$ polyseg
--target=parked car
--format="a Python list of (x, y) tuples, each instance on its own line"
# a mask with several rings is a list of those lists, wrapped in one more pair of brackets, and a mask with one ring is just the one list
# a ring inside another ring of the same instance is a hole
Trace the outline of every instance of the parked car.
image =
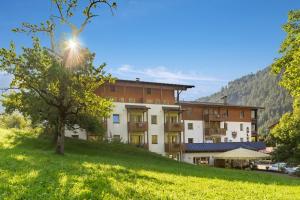
[(297, 167), (288, 167), (288, 166), (284, 168), (284, 172), (290, 175), (291, 175), (295, 174), (299, 169), (300, 171), (300, 167), (299, 166)]
[(250, 167), (251, 169), (260, 170), (268, 170), (268, 169), (271, 165), (271, 160), (262, 160), (258, 161), (255, 161), (250, 163)]
[(286, 166), (287, 168), (287, 163), (281, 162), (273, 164), (267, 169), (270, 171), (280, 172), (284, 172), (285, 168)]

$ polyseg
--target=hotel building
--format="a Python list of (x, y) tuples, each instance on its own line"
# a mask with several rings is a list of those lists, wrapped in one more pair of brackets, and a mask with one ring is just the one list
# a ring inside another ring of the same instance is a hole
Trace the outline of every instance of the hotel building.
[[(214, 153), (230, 150), (237, 148), (242, 147), (254, 150), (259, 150), (265, 147), (263, 143), (257, 142), (257, 112), (259, 107), (235, 105), (228, 104), (225, 96), (224, 103), (214, 103), (191, 101), (180, 101), (180, 94), (185, 91), (195, 86), (189, 85), (170, 84), (151, 82), (147, 82), (138, 80), (118, 80), (113, 84), (105, 84), (95, 92), (101, 97), (114, 99), (114, 107), (110, 117), (105, 120), (106, 134), (107, 139), (112, 140), (118, 140), (122, 142), (131, 144), (168, 157), (191, 163), (212, 163)], [(82, 139), (87, 139), (89, 135), (84, 132), (75, 133), (67, 131), (66, 136), (78, 137)]]

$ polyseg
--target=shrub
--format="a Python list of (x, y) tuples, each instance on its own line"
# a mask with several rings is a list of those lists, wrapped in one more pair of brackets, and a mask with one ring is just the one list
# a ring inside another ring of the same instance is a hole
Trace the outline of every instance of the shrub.
[(22, 129), (27, 128), (31, 126), (31, 123), (29, 119), (25, 117), (21, 114), (17, 112), (14, 112), (10, 114), (3, 114), (0, 118), (0, 122), (1, 126), (5, 127), (6, 128), (15, 128)]

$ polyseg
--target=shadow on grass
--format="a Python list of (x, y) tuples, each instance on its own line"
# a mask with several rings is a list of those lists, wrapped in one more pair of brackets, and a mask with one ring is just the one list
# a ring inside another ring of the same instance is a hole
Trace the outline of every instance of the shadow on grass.
[[(177, 162), (153, 153), (124, 144), (117, 144), (95, 143), (71, 139), (66, 139), (65, 156), (61, 156), (54, 154), (54, 146), (51, 139), (42, 135), (37, 138), (29, 136), (23, 133), (16, 132), (14, 135), (9, 135), (8, 141), (11, 141), (11, 148), (6, 149), (0, 147), (0, 172), (8, 174), (0, 182), (10, 181), (11, 177), (15, 177), (16, 181), (22, 180), (27, 187), (24, 191), (20, 191), (16, 197), (28, 197), (37, 193), (42, 197), (41, 191), (54, 191), (54, 196), (62, 194), (71, 198), (120, 198), (131, 197), (147, 199), (154, 197), (148, 193), (139, 193), (133, 189), (135, 184), (140, 184), (144, 182), (151, 185), (170, 185), (175, 184), (171, 181), (166, 181), (155, 178), (139, 173), (141, 171), (146, 171), (191, 177), (196, 177), (229, 181), (251, 182), (252, 183), (269, 185), (300, 186), (300, 179), (289, 179), (285, 177), (281, 177), (253, 172), (227, 169), (221, 169), (206, 167), (201, 167)], [(116, 187), (122, 183), (127, 183), (122, 185), (128, 187), (122, 188)], [(10, 189), (7, 191), (11, 193), (17, 192)], [(38, 188), (37, 191), (31, 191), (33, 188)], [(33, 174), (27, 177), (24, 174)], [(39, 187), (29, 187), (37, 185), (38, 183)], [(60, 188), (58, 192), (56, 188)], [(112, 196), (104, 196), (108, 194)]]

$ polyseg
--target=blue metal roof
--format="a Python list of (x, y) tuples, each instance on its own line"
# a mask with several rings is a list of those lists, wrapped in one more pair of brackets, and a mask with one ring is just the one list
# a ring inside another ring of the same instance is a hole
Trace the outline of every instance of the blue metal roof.
[(223, 152), (239, 148), (243, 148), (257, 151), (260, 150), (265, 149), (266, 147), (265, 143), (261, 142), (225, 142), (221, 143), (186, 143), (185, 146), (185, 151), (188, 152)]

